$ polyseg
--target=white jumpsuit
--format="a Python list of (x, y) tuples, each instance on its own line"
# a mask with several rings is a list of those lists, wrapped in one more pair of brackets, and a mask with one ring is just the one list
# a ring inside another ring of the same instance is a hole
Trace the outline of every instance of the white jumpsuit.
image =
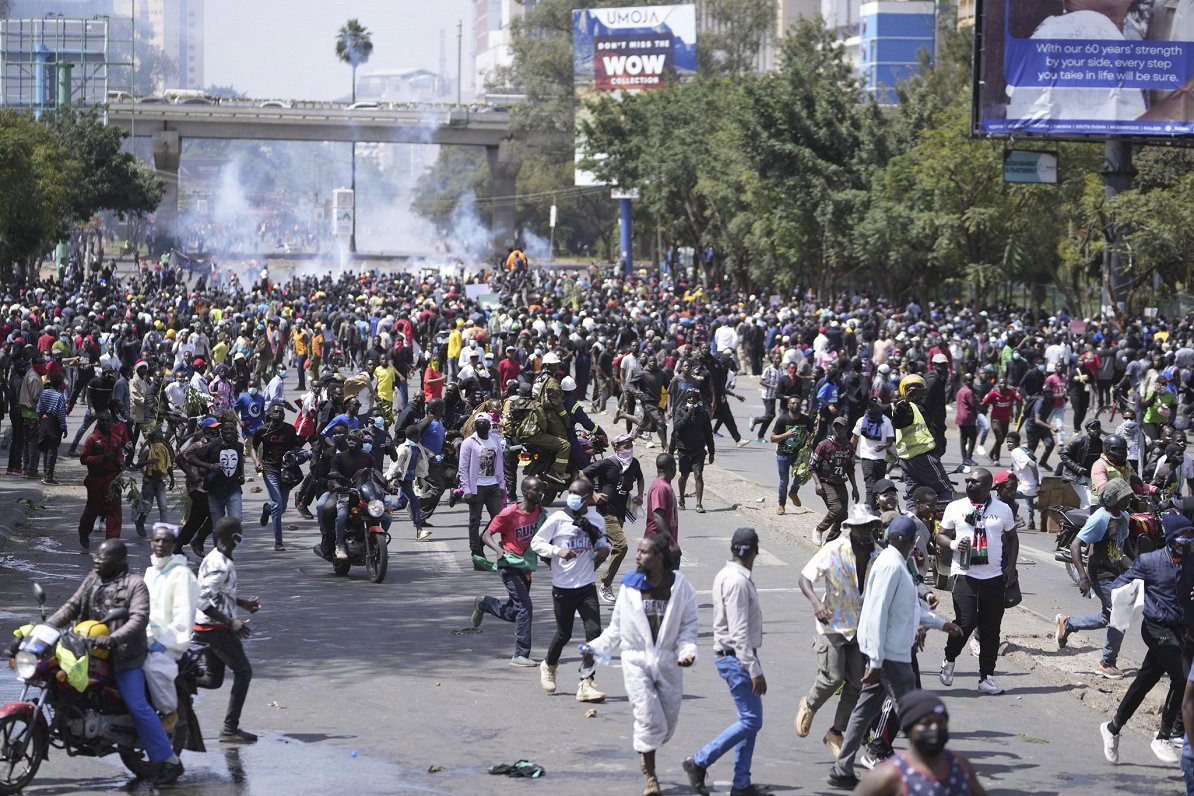
[(695, 590), (682, 574), (677, 572), (656, 642), (652, 640), (651, 629), (644, 611), (642, 591), (624, 586), (620, 589), (608, 626), (590, 645), (596, 652), (611, 655), (621, 649), (621, 660), (626, 691), (634, 714), (633, 749), (639, 753), (655, 751), (671, 738), (676, 726), (683, 696), (682, 669), (677, 662), (680, 658), (697, 656), (698, 606)]

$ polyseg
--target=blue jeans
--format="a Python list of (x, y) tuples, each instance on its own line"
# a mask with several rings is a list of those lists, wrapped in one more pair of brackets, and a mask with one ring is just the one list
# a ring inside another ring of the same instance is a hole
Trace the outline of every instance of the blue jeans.
[(753, 684), (748, 672), (735, 657), (726, 656), (715, 659), (716, 668), (728, 685), (738, 713), (738, 720), (698, 752), (693, 759), (698, 767), (707, 768), (730, 750), (734, 748), (734, 774), (732, 782), (732, 789), (746, 789), (751, 783), (751, 766), (756, 737), (762, 726), (762, 697), (753, 694)]
[(1067, 632), (1107, 628), (1107, 640), (1100, 659), (1104, 665), (1114, 667), (1124, 638), (1124, 632), (1109, 625), (1111, 609), (1111, 586), (1114, 579), (1107, 577), (1091, 579), (1091, 589), (1102, 605), (1102, 611), (1097, 614), (1069, 618), (1065, 624)]
[(150, 706), (147, 696), (145, 675), (141, 666), (131, 669), (114, 672), (114, 679), (135, 726), (137, 734), (151, 762), (161, 762), (173, 756), (174, 751), (155, 710)]
[(483, 598), (480, 606), (482, 611), (505, 621), (515, 622), (515, 656), (529, 656), (531, 651), (532, 627), (532, 603), (529, 592), (529, 585), (522, 571), (509, 567), (498, 567), (498, 572), (510, 596), (504, 603), (498, 598), (487, 596)]
[(278, 474), (268, 472), (263, 474), (263, 479), (270, 498), (266, 504), (269, 508), (274, 531), (275, 544), (283, 545), (282, 526), (281, 518), (291, 489), (281, 486)]
[(414, 480), (405, 480), (399, 482), (400, 494), (402, 498), (402, 505), (408, 507), (411, 515), (412, 522), (416, 530), (422, 529), (421, 504), (420, 500), (414, 493)]
[[(783, 506), (786, 504), (789, 485), (793, 465), (796, 463), (798, 456), (794, 454), (792, 455), (777, 455), (776, 459), (778, 470), (779, 479), (778, 492), (778, 505)], [(797, 483), (795, 489), (800, 488)]]
[(1180, 760), (1181, 769), (1183, 772), (1186, 791), (1187, 796), (1194, 796), (1194, 759), (1183, 755)]
[(408, 398), (408, 382), (404, 379), (396, 380), (396, 384), (402, 403), (402, 408), (405, 408), (409, 401)]
[(239, 490), (223, 497), (208, 494), (208, 498), (212, 527), (220, 519), (226, 516), (241, 518), (242, 514), (242, 494)]

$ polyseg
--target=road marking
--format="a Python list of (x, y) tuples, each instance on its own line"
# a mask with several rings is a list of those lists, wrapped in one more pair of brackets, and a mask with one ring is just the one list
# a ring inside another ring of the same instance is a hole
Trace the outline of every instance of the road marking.
[(455, 556), (446, 542), (417, 542), (413, 551), (423, 556), (424, 561), (429, 563), (428, 569), (446, 573), (460, 574), (464, 571), (462, 566)]
[[(774, 588), (759, 588), (755, 590), (760, 593), (792, 593), (802, 591), (797, 587), (776, 587)], [(695, 592), (699, 595), (712, 595), (712, 590), (698, 590)]]
[(1054, 551), (1046, 551), (1029, 545), (1025, 545), (1021, 541), (1020, 550), (1022, 554), (1026, 554), (1040, 562), (1053, 566), (1060, 569), (1064, 569), (1064, 563), (1055, 560)]
[[(766, 566), (786, 566), (785, 562), (769, 551), (760, 549), (755, 560), (755, 565)], [(732, 537), (716, 536), (702, 537), (711, 540), (728, 542), (732, 541)], [(687, 563), (686, 557), (683, 563)]]

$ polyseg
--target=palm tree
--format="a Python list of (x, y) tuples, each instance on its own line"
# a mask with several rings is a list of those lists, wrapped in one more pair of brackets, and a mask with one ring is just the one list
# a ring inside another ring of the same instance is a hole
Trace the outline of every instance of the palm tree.
[(354, 17), (348, 20), (339, 30), (336, 37), (335, 51), (339, 60), (349, 64), (352, 68), (352, 102), (356, 102), (356, 73), (357, 67), (367, 62), (373, 50), (373, 45), (370, 32)]
[[(339, 60), (352, 66), (352, 104), (356, 103), (356, 71), (358, 66), (367, 62), (373, 50), (371, 34), (355, 17), (347, 21), (339, 30), (336, 37), (335, 51)], [(349, 251), (355, 253), (356, 249), (355, 231), (356, 225), (355, 209), (356, 170), (354, 141), (352, 145), (351, 170), (351, 186), (354, 198), (353, 220), (349, 243)]]

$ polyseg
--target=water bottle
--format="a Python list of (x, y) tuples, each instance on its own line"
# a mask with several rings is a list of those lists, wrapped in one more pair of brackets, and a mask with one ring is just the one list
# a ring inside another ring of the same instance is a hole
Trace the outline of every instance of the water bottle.
[(959, 567), (963, 570), (967, 570), (970, 568), (972, 552), (971, 544), (967, 544), (959, 547), (958, 552)]
[(612, 658), (609, 654), (602, 652), (598, 652), (585, 643), (582, 643), (578, 645), (578, 649), (582, 654), (587, 654), (592, 655), (595, 661), (603, 666), (610, 666)]

